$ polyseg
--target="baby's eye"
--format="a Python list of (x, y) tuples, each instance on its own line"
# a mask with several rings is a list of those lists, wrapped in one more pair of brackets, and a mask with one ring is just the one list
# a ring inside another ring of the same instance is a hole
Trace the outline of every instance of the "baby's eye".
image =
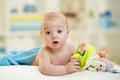
[(50, 33), (50, 31), (48, 31), (45, 33), (49, 35)]
[(63, 30), (58, 30), (58, 33), (61, 33), (62, 31)]

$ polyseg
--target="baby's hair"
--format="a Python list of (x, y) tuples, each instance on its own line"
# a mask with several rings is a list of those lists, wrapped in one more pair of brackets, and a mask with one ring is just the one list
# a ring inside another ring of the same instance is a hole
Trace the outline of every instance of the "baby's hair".
[(46, 14), (45, 13), (43, 20), (52, 20), (56, 18), (63, 18), (65, 21), (65, 16), (58, 12), (50, 12)]
[(43, 27), (43, 25), (44, 21), (51, 20), (51, 21), (58, 18), (65, 20), (67, 27), (67, 29), (69, 29), (66, 18), (65, 17), (62, 13), (58, 12), (49, 12), (45, 14), (43, 18), (41, 27)]

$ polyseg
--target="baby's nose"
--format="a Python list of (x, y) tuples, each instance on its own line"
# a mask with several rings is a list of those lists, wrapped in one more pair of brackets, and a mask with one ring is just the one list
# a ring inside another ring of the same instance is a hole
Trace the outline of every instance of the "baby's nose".
[(58, 36), (56, 32), (54, 32), (53, 35), (53, 37), (57, 37)]

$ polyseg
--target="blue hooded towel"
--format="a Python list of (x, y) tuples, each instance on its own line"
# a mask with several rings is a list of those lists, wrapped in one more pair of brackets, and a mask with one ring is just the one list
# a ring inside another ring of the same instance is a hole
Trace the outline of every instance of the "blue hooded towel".
[(38, 46), (38, 47), (33, 48), (29, 50), (20, 50), (22, 51), (13, 50), (9, 52), (4, 56), (0, 56), (0, 66), (4, 66), (13, 65), (30, 65), (34, 59), (37, 54), (38, 54), (39, 50), (41, 47), (42, 46)]

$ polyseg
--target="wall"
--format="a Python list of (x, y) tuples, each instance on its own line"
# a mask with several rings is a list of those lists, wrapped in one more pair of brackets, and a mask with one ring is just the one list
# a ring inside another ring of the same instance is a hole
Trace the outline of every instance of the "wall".
[[(112, 15), (112, 19), (117, 25), (118, 28), (120, 25), (120, 15), (119, 6), (120, 0), (88, 0), (84, 0), (85, 2), (85, 14), (84, 12), (85, 17), (87, 20), (87, 22), (85, 24), (88, 26), (84, 29), (80, 28), (82, 27), (84, 27), (79, 25), (78, 28), (74, 29), (72, 27), (70, 34), (69, 38), (70, 38), (75, 45), (78, 45), (80, 42), (85, 41), (93, 45), (97, 48), (102, 44), (107, 44), (108, 48), (109, 46), (112, 51), (112, 57), (117, 59), (115, 61), (119, 63), (120, 65), (119, 59), (120, 61), (120, 54), (119, 56), (120, 50), (119, 51), (120, 41), (120, 34), (119, 30), (117, 31), (112, 31), (114, 32), (108, 31), (103, 32), (99, 29), (98, 20), (99, 12), (106, 9), (110, 9), (110, 12), (111, 10), (113, 17)], [(37, 46), (39, 42), (43, 43), (41, 39), (40, 40), (40, 35), (35, 33), (36, 34), (31, 33), (30, 36), (24, 36), (22, 37), (23, 39), (19, 40), (21, 39), (16, 40), (16, 42), (13, 42), (12, 39), (13, 39), (18, 35), (14, 36), (13, 34), (10, 34), (14, 37), (9, 36), (7, 32), (7, 36), (3, 33), (5, 32), (4, 30), (8, 31), (7, 29), (9, 25), (8, 18), (6, 21), (6, 17), (10, 17), (9, 10), (8, 8), (7, 10), (5, 6), (6, 2), (12, 2), (9, 0), (10, 1), (4, 0), (0, 0), (0, 28), (0, 33), (3, 32), (2, 35), (3, 36), (7, 37), (7, 40), (9, 40), (9, 41), (6, 42), (5, 43), (7, 47), (8, 45), (8, 44), (12, 47), (13, 47), (12, 44), (17, 43), (15, 44), (19, 43), (18, 45), (19, 45), (18, 49), (20, 49), (20, 46), (22, 49), (30, 46), (28, 45), (24, 46), (24, 43), (25, 45), (27, 40), (29, 44), (30, 43), (31, 43), (30, 47), (34, 45), (31, 44), (35, 43)], [(59, 7), (60, 3), (59, 4), (60, 0), (41, 0), (34, 0), (37, 1), (35, 4), (36, 5), (38, 10), (38, 14), (43, 13), (45, 13), (49, 11), (60, 11)], [(22, 13), (23, 15), (21, 6), (19, 6), (19, 4), (23, 5), (25, 4), (24, 2), (25, 0), (17, 0), (13, 0), (13, 4), (17, 5), (20, 11), (20, 16)], [(94, 11), (93, 12), (93, 16), (91, 18), (89, 15), (90, 10)], [(31, 41), (31, 35), (33, 35), (34, 36)], [(7, 5), (9, 9), (9, 6), (13, 6), (15, 5)], [(16, 3), (16, 1), (19, 1), (19, 3)], [(24, 33), (20, 34), (20, 35), (24, 35)], [(24, 37), (26, 38), (26, 40), (25, 42)], [(12, 38), (11, 41), (9, 39), (10, 38)], [(23, 45), (22, 46), (22, 48), (20, 45), (19, 44)], [(29, 33), (27, 32), (25, 33), (25, 34)], [(28, 1), (30, 0), (26, 0), (27, 2)], [(23, 44), (20, 43), (21, 41)], [(1, 29), (1, 28), (5, 28), (3, 29)], [(5, 39), (5, 41), (6, 41), (6, 37)], [(102, 6), (102, 10), (101, 8)], [(7, 24), (7, 28), (6, 26)], [(104, 40), (105, 38), (105, 42)], [(2, 43), (1, 41), (0, 43)], [(9, 12), (6, 12), (7, 11)], [(1, 27), (2, 26), (4, 27)]]
[(112, 13), (112, 20), (116, 22), (118, 28), (119, 27), (120, 29), (120, 8), (119, 10), (120, 4), (120, 0), (106, 0), (106, 3), (107, 9), (111, 11)]

